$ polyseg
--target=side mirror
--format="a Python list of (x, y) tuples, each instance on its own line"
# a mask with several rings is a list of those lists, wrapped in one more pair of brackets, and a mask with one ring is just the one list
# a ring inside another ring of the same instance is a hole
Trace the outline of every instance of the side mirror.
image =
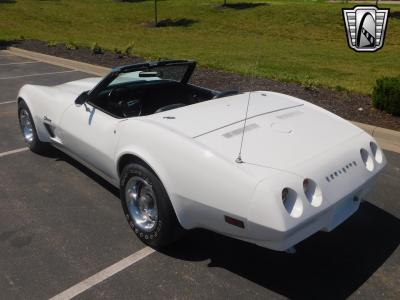
[(75, 103), (75, 104), (79, 106), (82, 105), (87, 102), (87, 101), (89, 97), (88, 91), (86, 91), (82, 93), (76, 98)]

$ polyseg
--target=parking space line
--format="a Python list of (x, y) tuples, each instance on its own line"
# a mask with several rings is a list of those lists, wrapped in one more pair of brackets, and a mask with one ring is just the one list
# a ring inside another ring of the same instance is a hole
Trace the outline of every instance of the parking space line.
[(22, 152), (29, 150), (29, 148), (27, 147), (23, 147), (25, 148), (21, 148), (5, 152), (1, 153), (0, 154), (0, 158), (10, 155)]
[(86, 279), (64, 291), (60, 293), (49, 299), (50, 300), (59, 300), (70, 299), (80, 294), (94, 286), (118, 273), (155, 252), (155, 250), (149, 247), (145, 247), (137, 252), (104, 269), (101, 271)]
[(18, 102), (15, 100), (12, 101), (0, 102), (0, 105), (14, 103)]
[(36, 61), (25, 61), (23, 62), (18, 62), (8, 63), (4, 63), (0, 64), (0, 66), (16, 65), (27, 64), (40, 63), (42, 62)]
[(0, 80), (14, 79), (21, 78), (29, 77), (42, 76), (50, 75), (59, 74), (67, 73), (78, 72), (77, 70), (69, 70), (65, 71), (52, 72), (46, 73), (39, 73), (27, 75), (14, 76), (10, 77), (0, 77)]

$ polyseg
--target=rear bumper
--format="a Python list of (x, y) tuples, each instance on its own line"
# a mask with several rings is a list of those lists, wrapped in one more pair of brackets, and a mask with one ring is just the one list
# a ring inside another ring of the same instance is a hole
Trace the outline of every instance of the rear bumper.
[(313, 216), (287, 231), (270, 230), (271, 228), (252, 223), (249, 227), (251, 227), (253, 232), (258, 236), (263, 235), (268, 238), (264, 240), (248, 240), (248, 241), (263, 247), (279, 251), (285, 251), (319, 231), (331, 231), (350, 217), (358, 210), (360, 203), (364, 200), (366, 195), (374, 184), (376, 178), (372, 178), (347, 196), (337, 201), (332, 205), (320, 213)]

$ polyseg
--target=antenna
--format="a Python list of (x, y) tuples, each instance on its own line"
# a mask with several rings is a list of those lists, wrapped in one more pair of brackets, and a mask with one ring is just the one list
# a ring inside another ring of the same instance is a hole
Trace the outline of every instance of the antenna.
[(244, 138), (245, 130), (247, 121), (249, 105), (251, 97), (251, 95), (252, 91), (250, 91), (248, 95), (248, 98), (246, 110), (244, 122), (242, 133), (241, 142), (238, 156), (235, 161), (237, 163), (243, 163), (243, 161), (241, 157), (242, 149)]
[[(250, 91), (248, 95), (247, 105), (246, 110), (244, 122), (242, 133), (241, 141), (238, 156), (235, 161), (237, 163), (243, 163), (242, 156), (241, 158), (243, 144), (246, 126), (247, 122), (249, 106), (251, 98), (252, 91), (254, 82), (254, 78), (252, 78), (251, 87)], [(256, 63), (254, 67), (255, 69), (258, 64), (258, 60), (256, 60)]]

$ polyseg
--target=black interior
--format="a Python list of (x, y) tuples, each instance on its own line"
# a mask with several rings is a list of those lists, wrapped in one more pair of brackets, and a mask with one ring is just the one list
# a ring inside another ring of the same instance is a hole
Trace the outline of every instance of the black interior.
[(141, 81), (127, 84), (123, 84), (111, 86), (103, 91), (93, 99), (91, 99), (92, 104), (105, 111), (119, 118), (142, 116), (158, 113), (164, 111), (213, 99), (218, 93), (192, 85), (170, 80), (157, 80), (153, 81)]

